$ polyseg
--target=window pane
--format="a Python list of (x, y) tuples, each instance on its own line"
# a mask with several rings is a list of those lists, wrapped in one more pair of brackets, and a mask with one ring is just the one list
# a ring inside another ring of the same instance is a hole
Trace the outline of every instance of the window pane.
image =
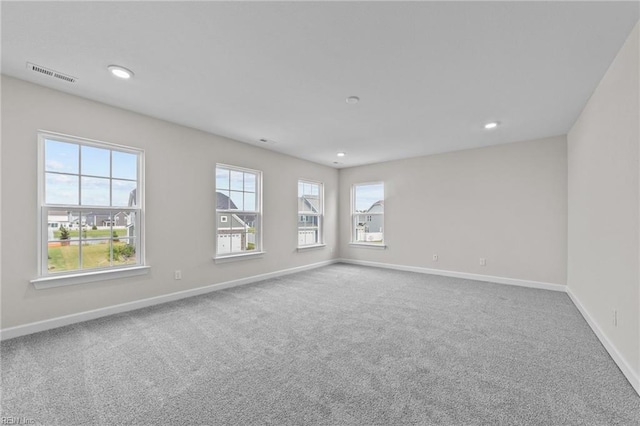
[(111, 244), (110, 240), (99, 240), (93, 238), (83, 239), (81, 247), (82, 255), (82, 262), (81, 269), (88, 269), (103, 268), (111, 266), (111, 262), (110, 257), (111, 257), (110, 248)]
[(299, 228), (306, 227), (308, 228), (315, 227), (317, 228), (319, 223), (319, 216), (307, 215), (300, 215), (299, 218), (298, 226)]
[(244, 190), (250, 192), (256, 192), (256, 175), (252, 173), (244, 173)]
[(251, 192), (245, 192), (244, 195), (244, 210), (247, 211), (256, 211), (256, 194)]
[[(368, 211), (379, 201), (384, 201), (384, 191), (382, 182), (375, 184), (355, 185), (355, 206), (356, 212), (363, 212)], [(382, 208), (382, 204), (378, 205)]]
[[(136, 255), (136, 238), (121, 238), (115, 239), (114, 237), (112, 244), (112, 264), (115, 266), (134, 264), (137, 262)], [(107, 252), (108, 255), (108, 249)]]
[(245, 175), (241, 172), (231, 170), (230, 173), (230, 188), (231, 190), (235, 190), (242, 191), (244, 187), (244, 182), (243, 175)]
[(104, 206), (110, 206), (110, 196), (109, 179), (86, 177), (82, 176), (81, 180), (82, 188), (81, 187), (82, 194), (81, 205)]
[(88, 232), (91, 228), (87, 221), (88, 216), (86, 212), (81, 212), (76, 216), (78, 221), (74, 221), (74, 228), (75, 228), (72, 232), (74, 237), (77, 237), (81, 244), (85, 242), (85, 240), (89, 238)]
[(87, 146), (81, 146), (81, 175), (88, 175), (106, 177), (110, 177), (110, 154), (110, 150), (103, 149)]
[(318, 229), (312, 229), (302, 228), (298, 230), (298, 245), (300, 246), (316, 244), (319, 242), (318, 237)]
[(45, 202), (48, 204), (59, 204), (78, 205), (79, 199), (78, 190), (78, 176), (49, 173), (46, 173), (45, 180)]
[(361, 242), (382, 243), (383, 239), (383, 215), (374, 215), (358, 214), (354, 216), (354, 231), (355, 229), (354, 241)]
[(321, 185), (317, 184), (303, 182), (299, 182), (299, 194), (298, 207), (298, 211), (300, 212), (321, 213), (320, 186)]
[(243, 194), (244, 193), (236, 191), (232, 191), (230, 192), (231, 204), (230, 209), (244, 210), (242, 209), (244, 209)]
[(257, 214), (223, 214), (219, 216), (219, 223), (217, 237), (217, 250), (218, 254), (239, 253), (245, 251), (256, 250), (256, 231), (255, 227), (257, 220)]
[(240, 224), (243, 228), (241, 232), (242, 240), (242, 250), (249, 251), (256, 250), (256, 234), (257, 214), (246, 214), (244, 215), (238, 215), (238, 219), (240, 220)]
[(61, 229), (68, 229), (70, 220), (69, 219), (70, 215), (68, 211), (49, 210), (47, 216), (47, 242), (60, 242)]
[(136, 202), (136, 195), (135, 193), (137, 185), (136, 181), (130, 181), (118, 180), (114, 179), (112, 182), (112, 206), (135, 206)]
[(229, 191), (218, 191), (216, 194), (217, 200), (217, 204), (216, 208), (219, 210), (226, 210), (230, 209), (230, 200), (229, 195), (230, 197)]
[(79, 159), (79, 146), (76, 144), (67, 143), (50, 140), (45, 140), (45, 171), (53, 171), (74, 174), (79, 174), (79, 169), (78, 165)]
[(216, 188), (217, 190), (224, 189), (229, 189), (229, 178), (230, 180), (229, 170), (221, 168), (216, 168)]
[(117, 178), (124, 179), (137, 180), (137, 155), (118, 151), (112, 151), (112, 177)]
[(221, 230), (230, 230), (233, 222), (233, 215), (231, 214), (218, 214), (218, 229)]
[(79, 266), (79, 247), (77, 241), (63, 240), (53, 241), (48, 242), (48, 264), (47, 268), (49, 273), (76, 270)]

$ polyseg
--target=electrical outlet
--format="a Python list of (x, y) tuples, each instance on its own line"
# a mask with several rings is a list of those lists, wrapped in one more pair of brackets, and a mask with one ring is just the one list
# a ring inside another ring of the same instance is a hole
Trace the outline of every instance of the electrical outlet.
[(432, 260), (435, 262), (436, 261), (438, 261), (438, 256), (437, 254), (433, 254)]
[(175, 270), (174, 275), (174, 279), (176, 280), (180, 280), (182, 279), (182, 275), (181, 270)]
[(480, 266), (486, 266), (486, 259), (484, 258), (480, 258), (479, 261)]
[(614, 309), (613, 312), (613, 323), (614, 327), (617, 327), (618, 325), (618, 313), (616, 309)]

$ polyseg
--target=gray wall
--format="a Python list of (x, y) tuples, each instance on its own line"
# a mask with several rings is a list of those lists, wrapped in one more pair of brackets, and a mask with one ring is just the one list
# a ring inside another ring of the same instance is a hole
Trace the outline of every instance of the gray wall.
[[(560, 136), (551, 138), (422, 157), (344, 169), (340, 170), (340, 253), (343, 258), (537, 281), (556, 284), (566, 284), (567, 177), (566, 138)], [(385, 250), (349, 246), (350, 217), (349, 212), (351, 186), (358, 182), (385, 181), (385, 241), (388, 246)], [(479, 266), (480, 257), (486, 258), (486, 266)], [(432, 254), (438, 254), (440, 260), (432, 262)]]
[[(151, 297), (329, 260), (335, 257), (338, 177), (337, 170), (102, 104), (3, 76), (2, 81), (2, 283), (2, 328), (10, 327)], [(146, 151), (146, 257), (152, 271), (147, 276), (39, 290), (28, 282), (37, 276), (36, 194), (37, 129), (46, 130), (142, 148)], [(215, 166), (217, 162), (263, 170), (264, 248), (267, 253), (261, 258), (215, 264), (211, 257), (215, 254)], [(325, 236), (327, 248), (297, 253), (297, 179), (323, 182), (325, 186)], [(175, 269), (181, 269), (183, 278), (180, 282), (172, 278)]]
[[(637, 25), (590, 99), (568, 135), (569, 233), (568, 286), (600, 329), (615, 347), (637, 377), (640, 372), (640, 249), (640, 206), (640, 160), (639, 55), (639, 29)], [(613, 324), (613, 310), (618, 310), (618, 327)]]

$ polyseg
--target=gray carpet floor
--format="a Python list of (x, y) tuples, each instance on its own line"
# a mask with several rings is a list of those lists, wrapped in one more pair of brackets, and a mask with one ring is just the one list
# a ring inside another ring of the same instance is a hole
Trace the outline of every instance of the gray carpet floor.
[(565, 293), (341, 264), (335, 265), (10, 340), (2, 343), (2, 416), (31, 420), (43, 425), (309, 425), (639, 425), (640, 400)]

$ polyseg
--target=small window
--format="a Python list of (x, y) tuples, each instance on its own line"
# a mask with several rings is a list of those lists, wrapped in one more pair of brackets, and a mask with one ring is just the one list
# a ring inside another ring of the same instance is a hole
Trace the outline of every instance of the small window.
[(217, 212), (216, 243), (216, 257), (222, 257), (261, 252), (261, 179), (262, 173), (259, 171), (218, 164), (216, 168), (216, 194)]
[(46, 133), (39, 133), (39, 195), (40, 235), (39, 250), (41, 278), (112, 269), (124, 269), (128, 267), (143, 265), (142, 212), (141, 200), (143, 188), (142, 176), (143, 152), (137, 149), (77, 138)]
[(384, 183), (365, 183), (354, 185), (352, 189), (352, 243), (384, 245)]
[(298, 185), (298, 247), (302, 247), (322, 244), (323, 240), (322, 230), (323, 222), (323, 184), (309, 181), (299, 180)]

